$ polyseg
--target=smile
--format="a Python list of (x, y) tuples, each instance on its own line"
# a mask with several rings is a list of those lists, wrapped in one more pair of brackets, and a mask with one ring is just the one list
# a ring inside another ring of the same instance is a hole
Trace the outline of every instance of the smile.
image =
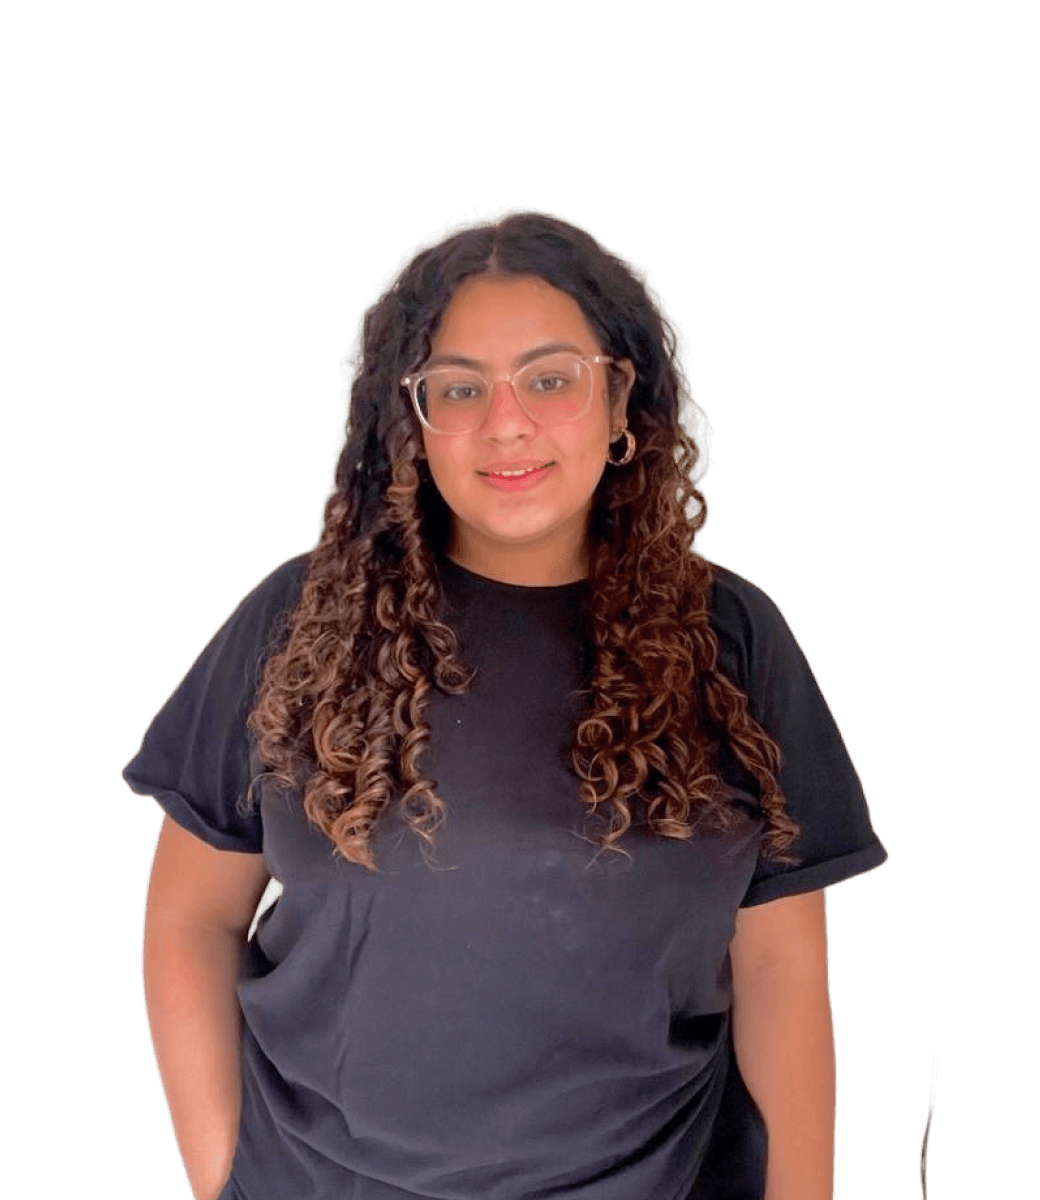
[(520, 478), (538, 471), (543, 470), (552, 463), (545, 463), (540, 466), (511, 471), (495, 471), (481, 472), (476, 472), (487, 477), (502, 478)]
[(555, 464), (550, 461), (543, 466), (531, 468), (520, 468), (512, 470), (477, 472), (485, 486), (498, 492), (506, 493), (521, 492), (528, 492), (539, 487), (550, 474)]

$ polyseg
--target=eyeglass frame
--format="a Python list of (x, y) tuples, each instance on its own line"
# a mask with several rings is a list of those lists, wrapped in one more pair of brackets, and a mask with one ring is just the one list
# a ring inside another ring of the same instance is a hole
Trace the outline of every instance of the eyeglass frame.
[[(540, 425), (552, 424), (559, 425), (573, 423), (584, 418), (591, 406), (594, 390), (594, 381), (590, 388), (586, 407), (579, 416), (563, 421), (551, 422), (539, 421), (530, 414), (524, 406), (514, 382), (515, 377), (538, 362), (537, 358), (509, 374), (502, 374), (491, 379), (474, 369), (471, 373), (478, 376), (488, 384), (488, 408), (496, 384), (505, 382), (509, 384), (520, 407), (529, 420)], [(486, 408), (480, 422), (469, 429), (452, 432), (435, 429), (422, 415), (417, 398), (417, 384), (426, 373), (423, 369), (400, 378), (400, 385), (408, 390), (414, 410), (422, 425), (428, 430), (441, 436), (461, 436), (471, 433), (481, 425), (486, 415)], [(568, 352), (572, 356), (590, 365), (618, 362), (617, 356), (575, 354)], [(431, 371), (443, 368), (433, 367)]]

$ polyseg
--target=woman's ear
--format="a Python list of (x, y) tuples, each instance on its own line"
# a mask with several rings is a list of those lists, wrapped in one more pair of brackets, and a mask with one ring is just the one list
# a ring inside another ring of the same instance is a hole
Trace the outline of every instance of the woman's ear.
[(612, 389), (613, 398), (611, 405), (611, 429), (625, 428), (626, 424), (627, 402), (636, 378), (636, 370), (629, 359), (618, 359), (612, 364), (615, 372)]

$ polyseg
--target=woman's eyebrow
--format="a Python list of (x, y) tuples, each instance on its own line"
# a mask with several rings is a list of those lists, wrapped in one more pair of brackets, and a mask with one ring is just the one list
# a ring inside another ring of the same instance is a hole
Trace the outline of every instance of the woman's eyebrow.
[[(523, 352), (514, 362), (514, 368), (519, 368), (540, 357), (550, 354), (564, 352), (583, 354), (582, 348), (570, 343), (554, 342), (544, 344)], [(425, 365), (429, 367), (445, 365), (458, 366), (480, 371), (487, 370), (486, 362), (452, 354), (439, 354), (428, 359)]]

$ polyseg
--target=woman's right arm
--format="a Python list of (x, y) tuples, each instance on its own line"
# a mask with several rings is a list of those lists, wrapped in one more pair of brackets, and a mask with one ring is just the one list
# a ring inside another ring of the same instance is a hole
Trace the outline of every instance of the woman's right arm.
[(178, 1144), (195, 1200), (214, 1200), (229, 1176), (238, 1135), (240, 1105), (240, 1050), (241, 1016), (235, 992), (250, 924), (270, 877), (262, 855), (216, 850), (166, 817), (160, 832), (148, 890), (143, 955), (146, 1006), (158, 1065)]

